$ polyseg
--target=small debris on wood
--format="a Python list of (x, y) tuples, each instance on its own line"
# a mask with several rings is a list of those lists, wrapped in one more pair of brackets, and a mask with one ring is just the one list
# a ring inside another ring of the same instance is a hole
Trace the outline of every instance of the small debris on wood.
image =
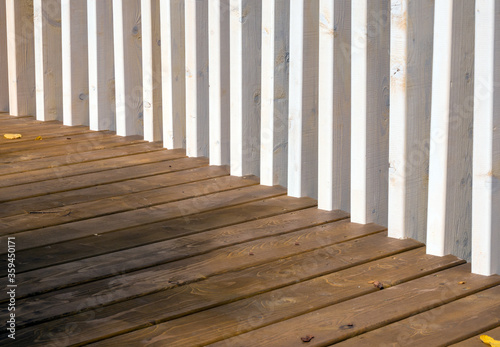
[(481, 335), (480, 338), (481, 341), (486, 344), (492, 346), (498, 346), (500, 345), (500, 341), (498, 341), (487, 335)]
[(70, 140), (72, 139), (69, 137), (65, 139)]
[(34, 139), (37, 140), (42, 140), (43, 139), (42, 136), (38, 136)]
[(4, 134), (4, 138), (9, 139), (18, 139), (22, 137), (22, 135), (20, 134)]
[(458, 282), (458, 284), (462, 285), (466, 283), (465, 281), (462, 281)]
[(304, 342), (309, 342), (315, 337), (311, 335), (306, 335), (305, 337), (301, 337), (301, 340)]
[(249, 255), (252, 256), (255, 254), (253, 252), (249, 252)]
[(354, 324), (350, 323), (351, 324), (348, 324), (340, 326), (341, 331), (342, 330), (345, 330), (354, 328)]
[(295, 242), (295, 245), (298, 246), (301, 244), (299, 242)]

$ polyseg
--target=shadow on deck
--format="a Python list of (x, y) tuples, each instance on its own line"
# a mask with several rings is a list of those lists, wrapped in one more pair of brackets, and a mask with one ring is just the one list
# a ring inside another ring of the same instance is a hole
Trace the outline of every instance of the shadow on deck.
[[(0, 303), (3, 323), (9, 319), (7, 290), (15, 288), (15, 340), (9, 339), (6, 322), (0, 338), (3, 345), (31, 346), (40, 345), (60, 346), (92, 344), (103, 346), (193, 346), (213, 344), (219, 346), (377, 346), (381, 345), (428, 346), (448, 345), (462, 341), (463, 346), (483, 346), (477, 335), (485, 331), (500, 340), (500, 276), (487, 277), (471, 274), (469, 265), (454, 256), (437, 257), (426, 255), (424, 245), (413, 240), (388, 239), (384, 227), (350, 223), (347, 213), (340, 211), (326, 212), (317, 209), (315, 199), (287, 197), (285, 188), (259, 186), (256, 177), (230, 177), (226, 167), (209, 167), (206, 158), (186, 158), (183, 150), (163, 150), (159, 144), (142, 142), (139, 137), (118, 137), (109, 132), (90, 132), (86, 127), (65, 127), (56, 122), (39, 123), (28, 117), (15, 118), (2, 114), (0, 118), (0, 208), (1, 252), (0, 270), (5, 290)], [(15, 241), (15, 287), (7, 287), (7, 240)], [(15, 140), (3, 139), (3, 133), (21, 133), (23, 138)]]

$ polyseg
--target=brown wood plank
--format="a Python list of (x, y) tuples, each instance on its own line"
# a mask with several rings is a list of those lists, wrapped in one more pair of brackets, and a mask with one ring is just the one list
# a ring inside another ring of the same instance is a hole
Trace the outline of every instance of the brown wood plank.
[[(496, 286), (453, 302), (386, 326), (343, 342), (335, 346), (378, 346), (384, 344), (391, 345), (424, 346), (432, 347), (436, 346), (448, 346), (456, 342), (477, 334), (500, 324), (500, 286)], [(478, 337), (474, 336), (475, 341), (482, 343)]]
[[(221, 208), (232, 205), (237, 205), (248, 202), (285, 194), (286, 190), (280, 186), (270, 187), (256, 185), (252, 186), (190, 199), (155, 206), (133, 211), (129, 211), (61, 225), (16, 234), (17, 251), (75, 239), (88, 236), (132, 227), (182, 217), (187, 217), (202, 212)], [(7, 242), (7, 236), (0, 236), (0, 243)], [(243, 178), (254, 181), (257, 185), (258, 180), (254, 177)], [(8, 251), (0, 249), (0, 254), (4, 254)]]
[(449, 347), (483, 347), (488, 346), (480, 340), (480, 335), (486, 335), (491, 337), (495, 339), (496, 340), (500, 341), (500, 326), (498, 326), (490, 330), (484, 331), (483, 331), (474, 336), (469, 338), (465, 340), (452, 345)]
[[(25, 128), (16, 126), (8, 127), (2, 130), (3, 134), (1, 134), (0, 139), (0, 147), (4, 144), (10, 144), (11, 141), (20, 142), (34, 141), (39, 135), (43, 138), (58, 137), (67, 136), (65, 137), (70, 137), (75, 134), (81, 134), (90, 132), (87, 127), (83, 126), (71, 126), (71, 127), (56, 125), (48, 125), (38, 130), (34, 130), (30, 129), (34, 126), (28, 126)], [(22, 135), (22, 137), (18, 139), (11, 140), (4, 138), (3, 133), (17, 133)]]
[(30, 119), (34, 119), (34, 117), (29, 115), (19, 116), (13, 116), (8, 114), (8, 112), (1, 112), (0, 114), (0, 118), (2, 121), (5, 120), (16, 119), (14, 120)]
[[(336, 343), (366, 332), (464, 297), (499, 284), (500, 276), (492, 276), (488, 277), (471, 274), (469, 265), (465, 264), (383, 290), (318, 310), (255, 330), (214, 344), (216, 346), (304, 346), (300, 338), (308, 335), (315, 337), (307, 346), (323, 346)], [(457, 279), (471, 283), (466, 287), (457, 285)], [(128, 340), (133, 343), (133, 339)]]
[[(190, 236), (183, 237), (90, 258), (18, 274), (17, 281), (25, 287), (26, 291), (20, 290), (17, 295), (27, 295), (34, 291), (43, 291), (68, 285), (72, 285), (107, 276), (115, 275), (118, 268), (123, 272), (130, 272), (138, 269), (186, 259), (185, 263), (209, 261), (207, 253), (211, 252), (209, 256), (224, 258), (221, 254), (234, 253), (231, 257), (232, 266), (236, 265), (242, 257), (247, 261), (248, 254), (241, 250), (249, 247), (272, 250), (263, 260), (286, 256), (290, 253), (309, 251), (318, 246), (318, 241), (328, 244), (338, 241), (338, 235), (345, 227), (345, 223), (341, 224), (334, 222), (310, 228), (310, 220), (297, 220), (294, 215), (286, 215), (289, 219), (283, 218), (283, 228), (275, 228), (273, 224), (269, 225), (269, 219), (249, 222)], [(291, 247), (288, 243), (289, 238), (300, 239), (307, 239), (298, 247)], [(340, 211), (331, 217), (335, 221), (346, 217), (346, 213)], [(315, 236), (332, 233), (333, 239), (316, 240)], [(52, 278), (51, 283), (43, 283), (43, 279)], [(262, 262), (263, 255), (252, 258)], [(257, 226), (262, 229), (256, 231)], [(155, 271), (161, 272), (158, 267)]]
[(29, 148), (23, 150), (13, 151), (10, 153), (5, 153), (4, 151), (0, 151), (0, 163), (6, 163), (6, 164), (51, 157), (66, 155), (71, 162), (74, 162), (77, 156), (81, 153), (97, 150), (113, 148), (121, 146), (126, 146), (132, 144), (145, 143), (140, 136), (134, 135), (135, 136), (122, 137), (110, 135), (100, 138), (96, 138), (92, 141), (88, 140), (84, 141), (69, 141), (67, 140), (59, 145), (55, 145), (47, 148), (39, 148), (33, 145)]
[[(201, 167), (151, 176), (135, 179), (131, 179), (123, 181), (67, 191), (6, 202), (0, 204), (0, 218), (21, 214), (29, 213), (29, 211), (39, 211), (61, 207), (86, 202), (144, 191), (187, 183), (192, 181), (196, 181), (228, 175), (229, 171), (228, 167), (222, 166)], [(194, 165), (199, 162), (193, 161)]]
[[(284, 220), (288, 216), (282, 215), (293, 210), (292, 216), (309, 220), (311, 225), (324, 223), (332, 221), (332, 216), (336, 216), (339, 211), (322, 211), (317, 209), (315, 200), (308, 198), (294, 198), (286, 196), (278, 196), (278, 197), (261, 200), (193, 215), (131, 228), (101, 234), (97, 237), (92, 236), (55, 244), (49, 247), (41, 247), (17, 252), (16, 269), (18, 273), (89, 257), (122, 250), (194, 234), (218, 228), (222, 228), (257, 219), (263, 218), (262, 223), (274, 224), (276, 229), (275, 233), (279, 233), (285, 226)], [(6, 259), (0, 259), (0, 269), (7, 269)], [(246, 237), (250, 240), (250, 235), (241, 233), (240, 237)]]
[[(177, 150), (157, 150), (153, 152), (136, 154), (127, 156), (96, 161), (89, 165), (85, 163), (39, 170), (32, 172), (28, 172), (5, 175), (2, 176), (0, 182), (0, 201), (7, 201), (19, 198), (45, 194), (53, 192), (64, 191), (59, 187), (59, 183), (65, 178), (69, 178), (68, 182), (80, 179), (81, 175), (105, 171), (105, 175), (114, 173), (110, 170), (115, 170), (118, 175), (122, 172), (117, 170), (134, 170), (140, 166), (146, 164), (154, 163), (158, 166), (160, 162), (185, 157), (185, 151), (181, 149)], [(50, 183), (39, 184), (40, 181), (48, 181), (56, 179), (57, 183), (53, 188), (49, 189)], [(79, 187), (95, 185), (89, 182)], [(38, 191), (42, 193), (32, 193)], [(204, 160), (208, 163), (208, 159)], [(18, 186), (25, 185), (22, 187)]]
[[(259, 261), (245, 253), (247, 261), (235, 264), (227, 259), (233, 255), (228, 252), (226, 257), (212, 260), (209, 254), (198, 258), (202, 262), (195, 262), (187, 260), (173, 263), (168, 266), (157, 266), (150, 269), (132, 273), (126, 277), (131, 280), (126, 282), (118, 278), (111, 278), (39, 295), (33, 301), (28, 298), (18, 300), (19, 306), (27, 311), (19, 316), (38, 320), (68, 313), (76, 313), (75, 308), (90, 308), (94, 309), (96, 305), (123, 301), (177, 287), (179, 288), (217, 275), (230, 273), (238, 278), (236, 271), (248, 274), (258, 274), (270, 271), (279, 273), (279, 268), (275, 265), (284, 263), (284, 269), (289, 269), (285, 274), (277, 275), (283, 279), (277, 281), (277, 287), (297, 282), (294, 273), (307, 271), (311, 274), (324, 274), (383, 257), (389, 254), (397, 253), (414, 248), (418, 244), (414, 241), (390, 241), (381, 234), (363, 237), (358, 240), (353, 240), (354, 236), (346, 241), (321, 248), (312, 252), (296, 252), (289, 257), (269, 257), (270, 261)], [(370, 242), (377, 244), (385, 244), (384, 252), (369, 251)], [(307, 265), (320, 259), (326, 262), (320, 266), (307, 266), (307, 270), (300, 268), (308, 258)], [(149, 271), (154, 271), (158, 274), (144, 282), (144, 274)], [(92, 303), (85, 299), (90, 295), (94, 298)], [(302, 265), (297, 264), (298, 259), (302, 260)], [(289, 267), (293, 262), (296, 269)], [(109, 295), (110, 288), (114, 294)], [(45, 309), (41, 312), (42, 304)], [(343, 231), (344, 236), (349, 234)], [(255, 272), (257, 267), (260, 272)], [(165, 295), (169, 297), (168, 291)], [(217, 254), (221, 252), (211, 252)]]
[(158, 150), (163, 150), (161, 144), (137, 143), (113, 148), (92, 150), (90, 151), (83, 151), (72, 154), (68, 153), (61, 155), (21, 162), (5, 163), (0, 166), (0, 175), (5, 175), (24, 172), (29, 172), (29, 174), (33, 174), (35, 170), (48, 169), (53, 169), (57, 167), (85, 163), (90, 166), (95, 165), (94, 161), (115, 158), (137, 154), (148, 153)]
[[(269, 324), (289, 316), (306, 312), (313, 307), (330, 303), (339, 302), (377, 290), (371, 285), (367, 285), (368, 280), (376, 278), (393, 285), (461, 263), (456, 257), (433, 257), (425, 255), (424, 247), (342, 270), (345, 265), (342, 258), (349, 262), (348, 255), (343, 254), (333, 260), (328, 253), (322, 253), (326, 261), (319, 261), (320, 251), (302, 254), (278, 261), (247, 269), (236, 274), (231, 273), (215, 276), (205, 280), (112, 305), (95, 311), (94, 319), (88, 320), (88, 312), (56, 320), (37, 326), (22, 328), (18, 340), (32, 343), (37, 338), (39, 343), (43, 343), (66, 333), (59, 328), (73, 323), (78, 332), (70, 337), (68, 344), (89, 342), (104, 336), (108, 337), (134, 329), (146, 327), (152, 322), (158, 323), (184, 316), (184, 321), (188, 321), (188, 317), (194, 317), (188, 324), (197, 334), (198, 340), (186, 341), (186, 346), (211, 342), (221, 336), (231, 336), (237, 334), (244, 323), (253, 323), (252, 327)], [(228, 312), (239, 312), (251, 317), (263, 316), (250, 322), (238, 321), (226, 316)], [(215, 315), (217, 315), (217, 326), (199, 318)], [(317, 266), (301, 266), (312, 258), (316, 260)], [(181, 320), (174, 320), (170, 326), (182, 326)], [(207, 309), (211, 310), (186, 317), (186, 315)], [(318, 278), (309, 279), (329, 272), (333, 273)], [(183, 338), (177, 339), (173, 336), (172, 340), (181, 343)], [(226, 317), (227, 323), (223, 326), (220, 322)], [(311, 300), (310, 292), (316, 293)], [(270, 314), (262, 314), (264, 310)], [(363, 262), (360, 257), (357, 262)], [(163, 329), (162, 323), (158, 328)]]
[(84, 202), (50, 209), (45, 209), (36, 213), (29, 213), (20, 218), (16, 216), (5, 217), (0, 219), (0, 235), (12, 235), (19, 232), (64, 224), (132, 210), (136, 210), (157, 205), (203, 196), (214, 193), (248, 186), (256, 184), (256, 181), (241, 179), (240, 177), (228, 176), (223, 176), (200, 181), (190, 182), (179, 185), (164, 187), (131, 193), (126, 195), (116, 196), (88, 202)]

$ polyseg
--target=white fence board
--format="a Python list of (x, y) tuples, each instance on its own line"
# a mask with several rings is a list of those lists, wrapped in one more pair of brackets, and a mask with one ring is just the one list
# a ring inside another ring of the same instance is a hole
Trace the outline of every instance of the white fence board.
[(7, 112), (9, 109), (8, 74), (7, 51), (7, 43), (6, 20), (6, 0), (0, 0), (0, 112)]

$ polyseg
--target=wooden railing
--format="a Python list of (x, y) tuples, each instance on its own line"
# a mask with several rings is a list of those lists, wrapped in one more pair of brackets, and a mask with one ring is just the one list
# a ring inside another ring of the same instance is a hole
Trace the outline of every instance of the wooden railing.
[(350, 210), (352, 222), (387, 224), (390, 237), (411, 237), (427, 243), (428, 252), (435, 255), (453, 254), (472, 261), (472, 271), (481, 274), (500, 273), (500, 103), (500, 1), (492, 0), (351, 0), (0, 0), (0, 109), (14, 115), (34, 115), (41, 120), (59, 119), (68, 125), (86, 124), (93, 130), (115, 129), (118, 135), (141, 134), (147, 141), (162, 141), (166, 148), (186, 147), (187, 156), (208, 156), (212, 165), (230, 165), (232, 175), (258, 174), (262, 184), (287, 186), (289, 195), (318, 197), (319, 208)]

